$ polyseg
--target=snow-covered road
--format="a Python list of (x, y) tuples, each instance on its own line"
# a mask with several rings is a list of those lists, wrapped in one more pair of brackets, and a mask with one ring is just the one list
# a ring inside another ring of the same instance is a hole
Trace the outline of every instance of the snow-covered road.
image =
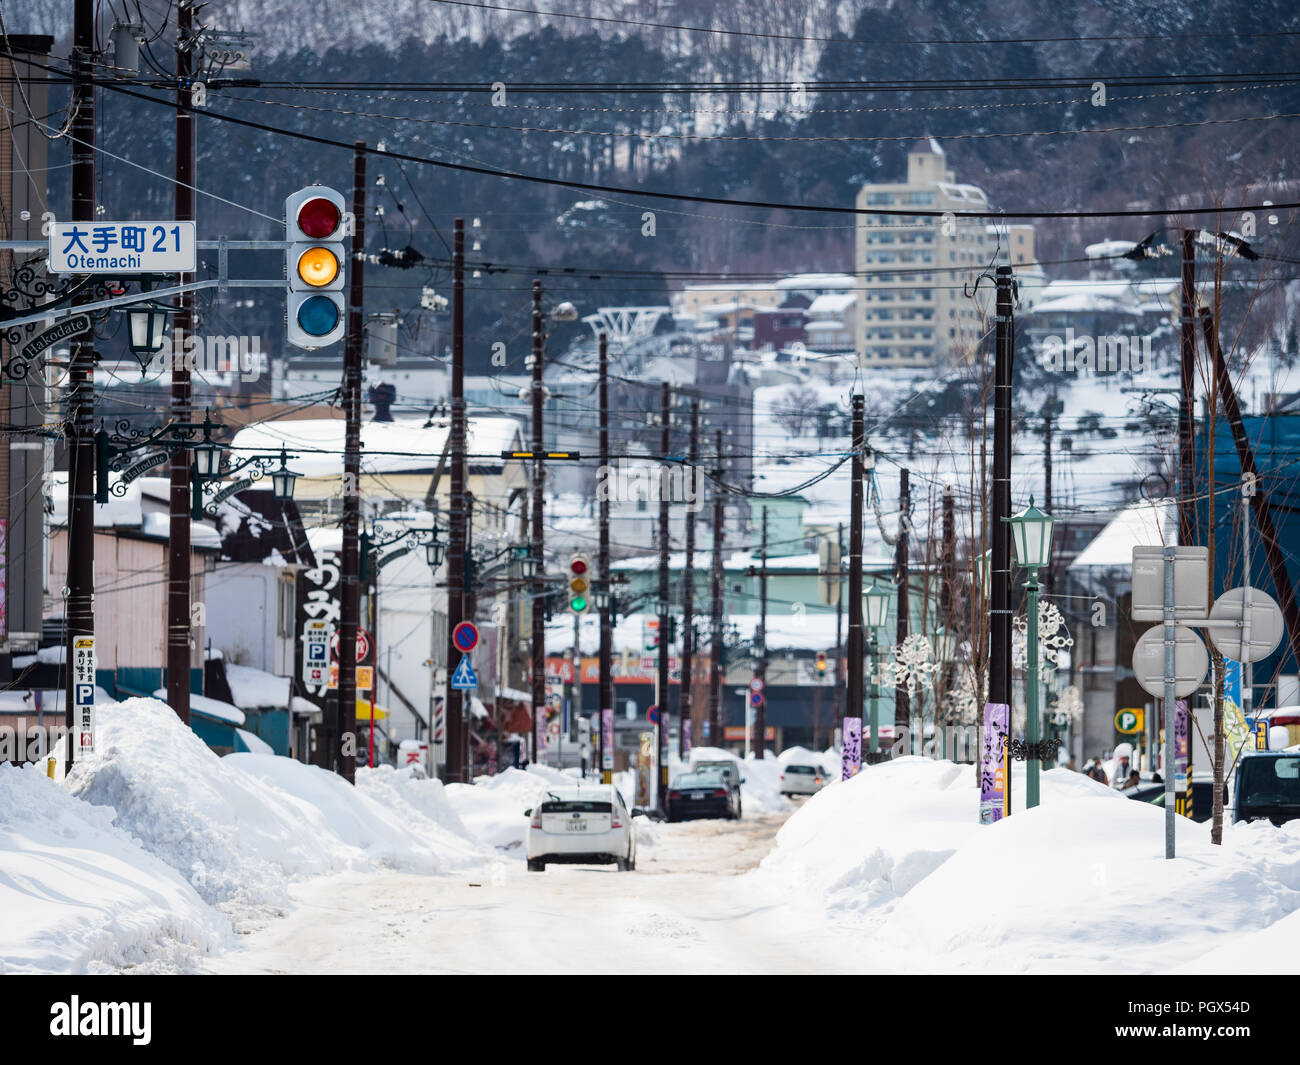
[(859, 972), (866, 967), (862, 940), (829, 922), (824, 910), (802, 909), (746, 873), (766, 855), (786, 815), (768, 815), (733, 823), (721, 821), (649, 826), (634, 873), (618, 873), (611, 867), (552, 866), (543, 874), (527, 873), (519, 861), (502, 862), (480, 878), (345, 874), (311, 880), (294, 891), (299, 908), (247, 936), (241, 948), (213, 959), (206, 968), (211, 972), (400, 973), (788, 973)]

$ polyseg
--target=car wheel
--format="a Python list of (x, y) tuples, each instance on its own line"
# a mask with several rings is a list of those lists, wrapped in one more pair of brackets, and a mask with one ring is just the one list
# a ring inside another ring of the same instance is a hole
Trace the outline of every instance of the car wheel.
[(531, 872), (544, 872), (546, 867), (545, 861), (540, 859), (527, 859), (527, 869)]

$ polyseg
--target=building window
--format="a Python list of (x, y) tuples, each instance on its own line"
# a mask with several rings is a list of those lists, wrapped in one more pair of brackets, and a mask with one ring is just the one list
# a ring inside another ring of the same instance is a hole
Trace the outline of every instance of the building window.
[(292, 574), (281, 574), (277, 583), (277, 633), (278, 637), (291, 638), (294, 634), (295, 608), (295, 582)]

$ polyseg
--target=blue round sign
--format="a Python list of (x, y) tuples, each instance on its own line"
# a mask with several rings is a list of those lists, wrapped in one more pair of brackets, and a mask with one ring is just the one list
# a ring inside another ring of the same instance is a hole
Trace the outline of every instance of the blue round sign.
[(452, 638), (454, 644), (461, 652), (468, 653), (476, 647), (479, 640), (479, 634), (477, 628), (472, 622), (464, 621), (457, 625), (453, 631)]
[(658, 724), (659, 720), (659, 710), (657, 706), (651, 706), (647, 711), (646, 717), (651, 723)]

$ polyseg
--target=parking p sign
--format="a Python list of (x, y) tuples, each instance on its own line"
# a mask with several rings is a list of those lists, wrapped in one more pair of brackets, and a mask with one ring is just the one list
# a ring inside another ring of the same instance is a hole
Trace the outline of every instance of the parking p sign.
[(95, 638), (91, 636), (79, 636), (74, 639), (73, 678), (74, 714), (73, 719), (76, 732), (76, 749), (79, 756), (93, 753), (95, 748), (95, 719), (94, 710), (96, 673)]
[(1117, 711), (1114, 718), (1116, 731), (1128, 735), (1140, 733), (1144, 726), (1144, 710), (1140, 708), (1125, 708)]

